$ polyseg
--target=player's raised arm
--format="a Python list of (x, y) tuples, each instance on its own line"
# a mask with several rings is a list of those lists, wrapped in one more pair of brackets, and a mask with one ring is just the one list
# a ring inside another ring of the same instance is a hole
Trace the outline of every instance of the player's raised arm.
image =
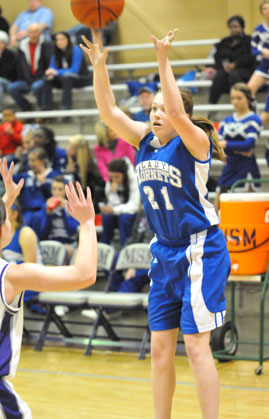
[(192, 123), (190, 116), (185, 112), (183, 101), (174, 76), (171, 65), (168, 58), (168, 52), (178, 29), (170, 30), (164, 38), (159, 40), (154, 36), (151, 37), (153, 41), (159, 65), (159, 73), (165, 109), (167, 116), (186, 146), (195, 157), (202, 160), (206, 160), (208, 155), (209, 147), (209, 141), (207, 135), (203, 130)]
[(84, 288), (93, 284), (96, 280), (97, 262), (97, 242), (94, 221), (94, 210), (91, 197), (90, 189), (88, 187), (86, 198), (79, 183), (76, 184), (77, 190), (76, 192), (74, 185), (70, 182), (66, 189), (67, 200), (66, 207), (70, 214), (80, 222), (79, 244), (74, 264), (69, 266), (57, 267), (48, 267), (31, 263), (25, 263), (18, 265), (11, 265), (8, 269), (6, 275), (6, 286), (5, 295), (8, 302), (12, 300), (19, 293), (26, 289), (37, 291), (67, 291)]
[(110, 80), (106, 65), (106, 62), (109, 49), (107, 48), (103, 49), (101, 36), (102, 36), (101, 31), (96, 31), (92, 30), (93, 43), (88, 40), (84, 35), (82, 38), (86, 45), (80, 44), (80, 46), (84, 52), (88, 55), (94, 70), (93, 82), (94, 86), (94, 91), (96, 103), (99, 110), (101, 119), (110, 127), (122, 138), (127, 142), (138, 148), (140, 140), (150, 131), (146, 123), (131, 120), (116, 104), (115, 97), (111, 87)]

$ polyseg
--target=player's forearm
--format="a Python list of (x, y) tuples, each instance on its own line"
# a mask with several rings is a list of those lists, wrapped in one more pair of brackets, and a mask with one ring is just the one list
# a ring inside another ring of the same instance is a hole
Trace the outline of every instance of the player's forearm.
[(110, 81), (107, 69), (105, 65), (102, 65), (95, 69), (94, 74), (94, 78), (93, 78), (95, 98), (100, 114), (102, 120), (106, 121), (107, 119), (111, 117), (113, 110), (116, 105), (115, 97), (111, 87)]
[(97, 239), (95, 227), (94, 220), (90, 220), (85, 223), (80, 225), (79, 241), (79, 245), (74, 263), (80, 271), (82, 276), (87, 277), (90, 285), (94, 283), (96, 279), (97, 263)]
[(184, 105), (173, 73), (171, 65), (167, 57), (161, 56), (157, 56), (159, 65), (159, 73), (162, 91), (165, 105), (165, 109), (168, 116), (177, 116), (177, 117), (181, 114), (185, 115)]

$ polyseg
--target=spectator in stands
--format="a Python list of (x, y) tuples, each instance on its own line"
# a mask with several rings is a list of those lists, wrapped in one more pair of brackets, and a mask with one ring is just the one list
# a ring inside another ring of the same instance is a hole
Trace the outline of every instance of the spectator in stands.
[[(24, 262), (43, 264), (42, 259), (42, 255), (37, 235), (31, 227), (25, 225), (24, 222), (21, 206), (17, 199), (13, 204), (9, 212), (9, 218), (11, 225), (11, 240), (9, 244), (1, 250), (2, 256), (8, 263), (20, 264)], [(28, 301), (35, 297), (39, 293), (34, 291), (26, 291), (24, 294), (24, 301)], [(36, 311), (37, 306), (34, 305), (29, 307)]]
[[(256, 143), (260, 135), (262, 128), (262, 123), (261, 119), (253, 110), (251, 102), (251, 90), (245, 83), (236, 83), (231, 90), (231, 100), (235, 113), (227, 117), (220, 123), (219, 130), (219, 139), (220, 145), (224, 148), (227, 155), (227, 162), (223, 169), (218, 182), (218, 187), (215, 202), (216, 209), (218, 209), (219, 194), (222, 192), (227, 192), (236, 180), (249, 177), (254, 178), (260, 178), (260, 174), (256, 159), (254, 152)], [(256, 189), (255, 184), (247, 184), (239, 187), (238, 190), (247, 190), (252, 191)]]
[(2, 111), (2, 121), (3, 121), (0, 125), (0, 152), (1, 156), (5, 156), (9, 163), (13, 158), (16, 150), (18, 146), (21, 146), (21, 134), (23, 130), (23, 125), (16, 117), (12, 108), (8, 107)]
[(66, 198), (65, 191), (65, 187), (66, 181), (62, 175), (58, 175), (53, 178), (51, 184), (51, 197), (42, 205), (42, 209), (39, 213), (39, 220), (37, 233), (41, 240), (55, 240), (59, 241), (65, 245), (67, 252), (67, 262), (68, 264), (74, 252), (75, 247), (77, 246), (78, 236), (78, 229), (79, 223), (69, 214), (65, 208), (65, 202)]
[(153, 100), (156, 92), (150, 87), (145, 85), (139, 89), (139, 94), (138, 99), (139, 97), (139, 103), (142, 109), (142, 110), (136, 113), (133, 117), (134, 120), (144, 122), (148, 122), (150, 121), (150, 117), (149, 117)]
[[(258, 62), (258, 66), (250, 79), (247, 85), (250, 87), (253, 97), (255, 97), (256, 93), (261, 87), (265, 85), (269, 78), (269, 0), (263, 0), (260, 4), (259, 9), (264, 19), (264, 23), (260, 24), (256, 26), (252, 35), (252, 39), (251, 43), (253, 56), (255, 56)], [(263, 114), (263, 118), (265, 121), (266, 116)]]
[(72, 87), (79, 88), (87, 86), (91, 84), (92, 78), (91, 73), (89, 72), (85, 58), (79, 46), (77, 45), (73, 45), (70, 39), (70, 35), (66, 32), (62, 31), (53, 35), (54, 46), (54, 50), (50, 60), (49, 67), (46, 71), (45, 74), (46, 79), (44, 93), (44, 100), (46, 109), (52, 109), (52, 88), (55, 87), (63, 89), (61, 104), (61, 109), (72, 109)]
[[(148, 270), (130, 268), (123, 272), (116, 272), (113, 278), (109, 291), (114, 292), (141, 292), (145, 285), (149, 284)], [(132, 228), (132, 232), (130, 237), (125, 241), (125, 246), (132, 244), (139, 243), (150, 243), (154, 236), (154, 235), (149, 229), (143, 206), (137, 214)]]
[(9, 42), (9, 38), (7, 33), (1, 30), (0, 31), (0, 113), (2, 109), (3, 97), (5, 91), (6, 91), (8, 84), (16, 79), (16, 60), (15, 55), (12, 51), (7, 48)]
[(96, 123), (95, 128), (95, 132), (97, 139), (97, 144), (94, 148), (95, 156), (97, 161), (97, 165), (98, 169), (106, 183), (109, 179), (108, 170), (108, 165), (113, 158), (119, 158), (128, 157), (132, 164), (136, 163), (135, 162), (135, 152), (133, 146), (126, 143), (123, 139), (119, 138), (115, 132), (107, 126), (104, 122), (100, 120)]
[(249, 79), (255, 68), (255, 60), (251, 52), (251, 36), (244, 34), (245, 20), (240, 16), (236, 15), (229, 18), (227, 22), (227, 25), (230, 31), (230, 36), (223, 38), (220, 42), (215, 45), (216, 51), (214, 55), (216, 71), (209, 94), (209, 103), (213, 104), (217, 103), (222, 93), (229, 92), (232, 85), (238, 82), (248, 82)]
[(87, 141), (82, 134), (77, 134), (69, 138), (68, 143), (66, 150), (67, 152), (68, 162), (65, 171), (65, 178), (66, 174), (70, 174), (74, 180), (79, 181), (83, 189), (85, 190), (88, 185), (91, 189), (93, 204), (94, 202), (95, 212), (99, 212), (98, 202), (103, 201), (105, 197), (104, 193), (105, 183), (95, 164), (92, 153), (90, 149)]
[(109, 181), (106, 182), (105, 191), (107, 203), (99, 203), (102, 214), (102, 223), (103, 227), (102, 238), (102, 243), (110, 244), (113, 238), (115, 228), (118, 228), (120, 232), (120, 242), (122, 247), (131, 234), (136, 214), (139, 208), (140, 198), (135, 172), (133, 167), (129, 160), (125, 158), (126, 159), (114, 159), (108, 164), (109, 177)]
[(29, 153), (29, 164), (30, 170), (22, 173), (14, 174), (13, 178), (16, 183), (20, 181), (20, 179), (24, 179), (24, 184), (19, 198), (22, 208), (25, 224), (31, 226), (36, 231), (38, 231), (37, 227), (39, 222), (38, 212), (41, 210), (43, 205), (51, 195), (51, 182), (54, 177), (61, 173), (54, 171), (51, 167), (47, 167), (47, 155), (44, 149), (39, 147), (34, 147)]
[(48, 67), (51, 51), (51, 47), (50, 43), (45, 41), (38, 24), (34, 23), (27, 28), (27, 32), (29, 37), (21, 41), (17, 57), (17, 80), (7, 86), (7, 92), (11, 95), (18, 105), (23, 111), (27, 111), (31, 110), (31, 106), (28, 100), (25, 99), (23, 95), (31, 91), (33, 92), (36, 97), (40, 109), (45, 109), (45, 108), (42, 102), (42, 93), (44, 85), (44, 81), (43, 77), (46, 69)]
[(35, 129), (33, 134), (35, 146), (44, 148), (45, 152), (46, 151), (49, 162), (53, 169), (54, 170), (59, 172), (64, 173), (67, 163), (67, 154), (65, 150), (57, 146), (53, 130), (43, 126), (38, 127), (40, 128)]
[(0, 4), (0, 31), (3, 31), (7, 33), (8, 35), (9, 31), (9, 27), (10, 27), (9, 23), (2, 15), (2, 8)]
[(13, 160), (14, 162), (14, 169), (13, 174), (20, 173), (27, 171), (29, 169), (28, 162), (28, 156), (31, 149), (34, 148), (35, 143), (34, 142), (33, 132), (31, 129), (26, 131), (23, 128), (22, 135), (22, 140), (21, 138), (22, 145), (17, 147), (15, 153)]
[[(77, 24), (69, 29), (68, 32), (72, 40), (75, 44), (79, 44), (83, 42), (81, 38), (84, 34), (88, 39), (92, 39), (91, 34), (91, 30), (89, 27), (82, 24)], [(105, 46), (110, 44), (112, 40), (113, 33), (114, 33), (117, 27), (117, 21), (110, 24), (109, 24), (102, 29), (102, 35), (103, 45)]]
[(267, 163), (268, 167), (269, 165), (269, 139), (267, 139), (266, 147), (265, 156)]
[(49, 8), (42, 6), (42, 0), (28, 0), (28, 9), (20, 13), (17, 17), (15, 21), (12, 25), (10, 29), (10, 45), (13, 46), (17, 45), (19, 42), (28, 36), (28, 27), (35, 22), (38, 26), (40, 31), (44, 36), (45, 39), (49, 41), (52, 28), (53, 20), (53, 13)]

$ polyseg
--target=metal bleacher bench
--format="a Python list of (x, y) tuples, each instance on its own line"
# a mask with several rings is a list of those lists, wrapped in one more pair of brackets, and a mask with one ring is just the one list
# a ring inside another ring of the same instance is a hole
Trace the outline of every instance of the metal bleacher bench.
[[(75, 342), (77, 336), (83, 337), (79, 334), (71, 333), (67, 325), (69, 324), (89, 325), (89, 332), (82, 340), (85, 345), (85, 337), (87, 337), (85, 355), (90, 355), (93, 347), (97, 346), (114, 347), (118, 348), (125, 347), (132, 347), (138, 349), (139, 353), (139, 359), (143, 359), (146, 352), (146, 346), (149, 339), (144, 337), (148, 335), (148, 326), (139, 324), (132, 325), (122, 324), (117, 324), (117, 328), (136, 328), (145, 330), (142, 339), (120, 337), (111, 323), (105, 314), (105, 309), (130, 310), (147, 310), (147, 293), (129, 293), (107, 292), (107, 288), (103, 291), (90, 291), (52, 292), (43, 292), (38, 295), (37, 302), (46, 309), (46, 314), (34, 350), (41, 351), (46, 340), (50, 334), (49, 329), (50, 324), (54, 323), (58, 330), (62, 340), (69, 342)], [(149, 269), (151, 257), (148, 244), (135, 244), (124, 247), (120, 252), (116, 264), (115, 268), (113, 268), (115, 252), (113, 247), (102, 243), (98, 243), (98, 273), (104, 271), (109, 272), (108, 281), (112, 281), (112, 276), (115, 270), (123, 270), (131, 267), (143, 269)], [(54, 309), (58, 305), (63, 305), (73, 309), (77, 309), (81, 310), (85, 308), (96, 310), (97, 316), (93, 323), (89, 322), (72, 322), (58, 316)], [(98, 330), (101, 325), (105, 331), (107, 336), (99, 338)]]

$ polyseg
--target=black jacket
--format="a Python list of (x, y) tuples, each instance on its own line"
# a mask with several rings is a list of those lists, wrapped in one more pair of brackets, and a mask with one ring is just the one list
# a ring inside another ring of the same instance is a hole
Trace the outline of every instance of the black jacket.
[(31, 84), (35, 81), (39, 79), (43, 78), (45, 71), (49, 66), (50, 58), (52, 49), (51, 42), (43, 41), (42, 36), (38, 45), (35, 52), (36, 66), (36, 71), (34, 75), (32, 75), (31, 68), (30, 56), (29, 51), (29, 38), (24, 39), (21, 43), (18, 51), (17, 58), (17, 66), (18, 80), (24, 80)]
[(217, 71), (224, 68), (222, 63), (225, 59), (234, 64), (235, 62), (236, 68), (244, 68), (249, 71), (253, 72), (255, 68), (255, 59), (251, 53), (251, 36), (247, 35), (243, 33), (243, 35), (238, 39), (238, 43), (232, 46), (233, 39), (231, 36), (223, 38), (220, 42), (215, 45), (216, 51), (214, 57)]
[(3, 53), (0, 56), (0, 77), (2, 77), (11, 81), (15, 81), (16, 79), (16, 59), (15, 55), (12, 51), (8, 49), (4, 49)]

